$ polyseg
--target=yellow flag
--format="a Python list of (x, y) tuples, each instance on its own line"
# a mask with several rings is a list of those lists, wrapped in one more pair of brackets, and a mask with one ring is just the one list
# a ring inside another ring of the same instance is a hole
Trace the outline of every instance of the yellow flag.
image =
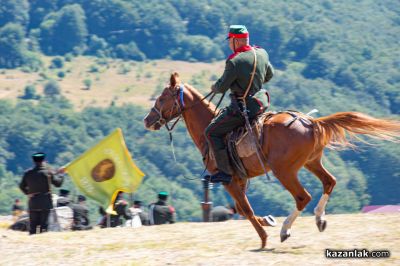
[(114, 201), (116, 196), (119, 191), (130, 193), (134, 192), (140, 185), (145, 174), (135, 165), (127, 148), (120, 128), (117, 128), (114, 132), (102, 140), (96, 145), (88, 150), (72, 162), (66, 166), (67, 173), (71, 176), (72, 180), (82, 193), (101, 204), (101, 206), (107, 207)]

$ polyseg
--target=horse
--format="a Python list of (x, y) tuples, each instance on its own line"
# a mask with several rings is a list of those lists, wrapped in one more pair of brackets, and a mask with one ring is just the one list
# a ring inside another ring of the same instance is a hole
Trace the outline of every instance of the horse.
[[(292, 195), (296, 203), (296, 207), (282, 224), (280, 235), (282, 242), (290, 237), (293, 223), (311, 200), (311, 196), (299, 181), (297, 174), (303, 166), (321, 181), (323, 188), (323, 192), (317, 205), (314, 210), (316, 224), (320, 232), (325, 230), (327, 222), (324, 216), (326, 205), (336, 183), (336, 179), (322, 164), (323, 151), (325, 147), (334, 148), (343, 148), (353, 146), (353, 138), (359, 139), (358, 134), (365, 135), (378, 139), (395, 142), (399, 142), (400, 130), (400, 122), (390, 119), (378, 119), (359, 112), (340, 112), (319, 118), (315, 118), (299, 113), (300, 119), (294, 119), (288, 112), (274, 114), (262, 124), (263, 130), (261, 149), (265, 169), (260, 163), (258, 157), (254, 154), (249, 157), (241, 158), (248, 175), (247, 178), (240, 178), (237, 174), (233, 174), (232, 181), (228, 184), (224, 184), (224, 187), (234, 200), (238, 213), (249, 220), (261, 239), (261, 249), (265, 248), (268, 235), (262, 226), (269, 226), (267, 219), (255, 215), (246, 195), (247, 179), (263, 175), (265, 170), (270, 171)], [(206, 128), (214, 117), (216, 107), (193, 87), (187, 84), (181, 84), (178, 72), (171, 73), (169, 84), (156, 99), (153, 106), (144, 119), (144, 127), (149, 130), (158, 130), (163, 126), (168, 126), (168, 122), (174, 119), (183, 118), (190, 136), (204, 158), (208, 156), (207, 142), (204, 133)], [(215, 163), (205, 163), (207, 169), (211, 174), (217, 171)]]

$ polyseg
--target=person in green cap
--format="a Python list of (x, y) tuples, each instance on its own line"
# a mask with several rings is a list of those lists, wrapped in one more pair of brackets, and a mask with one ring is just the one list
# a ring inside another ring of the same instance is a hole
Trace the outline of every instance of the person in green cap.
[(168, 193), (164, 191), (160, 191), (158, 195), (158, 201), (149, 205), (149, 221), (150, 225), (157, 225), (171, 223), (169, 224), (175, 223), (175, 208), (167, 204), (168, 197)]
[(209, 145), (215, 156), (218, 172), (210, 176), (210, 182), (215, 183), (221, 182), (229, 184), (232, 178), (233, 170), (229, 161), (228, 151), (224, 139), (225, 135), (232, 131), (236, 128), (245, 125), (245, 119), (241, 112), (246, 111), (250, 121), (265, 110), (268, 103), (265, 90), (261, 86), (273, 77), (274, 71), (272, 64), (270, 63), (268, 53), (263, 49), (259, 47), (249, 45), (249, 33), (244, 25), (231, 25), (228, 34), (229, 47), (233, 53), (227, 58), (224, 72), (220, 78), (211, 86), (211, 90), (216, 93), (224, 93), (230, 89), (231, 104), (223, 109), (218, 116), (213, 119), (205, 131), (205, 135)]
[(48, 227), (48, 219), (50, 211), (53, 207), (51, 196), (51, 183), (57, 187), (61, 187), (63, 180), (63, 176), (59, 175), (64, 173), (64, 168), (60, 168), (55, 172), (47, 167), (45, 161), (45, 154), (41, 152), (32, 154), (32, 158), (35, 166), (25, 172), (19, 186), (23, 193), (27, 195), (29, 199), (28, 208), (29, 206), (30, 234), (36, 234), (37, 227), (40, 227), (40, 232), (46, 232)]

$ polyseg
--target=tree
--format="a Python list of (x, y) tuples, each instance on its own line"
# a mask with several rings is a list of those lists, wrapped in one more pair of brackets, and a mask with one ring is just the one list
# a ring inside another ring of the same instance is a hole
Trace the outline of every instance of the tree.
[(146, 57), (144, 53), (140, 51), (135, 42), (131, 42), (128, 44), (118, 44), (115, 49), (116, 57), (119, 58), (129, 60), (127, 59), (139, 61), (143, 61)]
[(90, 90), (92, 83), (91, 79), (85, 79), (83, 83), (84, 83), (86, 89), (89, 90)]
[(64, 64), (64, 62), (62, 58), (60, 57), (56, 57), (52, 59), (51, 62), (50, 68), (63, 68)]
[(15, 23), (23, 26), (27, 26), (29, 19), (29, 4), (27, 0), (1, 0), (0, 5), (0, 27), (2, 27), (7, 24), (10, 23)]
[(64, 55), (69, 52), (83, 49), (86, 41), (87, 31), (85, 20), (85, 14), (80, 5), (75, 4), (65, 6), (57, 12), (49, 14), (45, 19), (40, 26), (41, 34), (41, 40), (40, 44), (42, 49), (46, 54), (53, 55)]
[(0, 67), (5, 68), (13, 68), (18, 67), (22, 65), (26, 62), (27, 57), (27, 53), (26, 44), (24, 38), (25, 33), (23, 27), (18, 24), (14, 24), (10, 23), (1, 28), (0, 29)]
[(61, 94), (61, 90), (59, 85), (57, 81), (53, 80), (50, 80), (45, 84), (44, 89), (44, 94), (49, 97), (52, 98), (59, 96)]
[(37, 99), (39, 97), (36, 93), (36, 89), (34, 85), (30, 84), (31, 85), (27, 85), (24, 90), (24, 95), (21, 97), (24, 99)]

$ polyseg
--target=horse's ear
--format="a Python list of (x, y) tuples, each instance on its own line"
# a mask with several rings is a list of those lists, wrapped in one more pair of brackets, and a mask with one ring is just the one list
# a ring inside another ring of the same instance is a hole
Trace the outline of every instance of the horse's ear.
[(171, 75), (170, 79), (170, 83), (171, 87), (175, 87), (176, 85), (180, 83), (179, 74), (177, 72), (173, 72)]

